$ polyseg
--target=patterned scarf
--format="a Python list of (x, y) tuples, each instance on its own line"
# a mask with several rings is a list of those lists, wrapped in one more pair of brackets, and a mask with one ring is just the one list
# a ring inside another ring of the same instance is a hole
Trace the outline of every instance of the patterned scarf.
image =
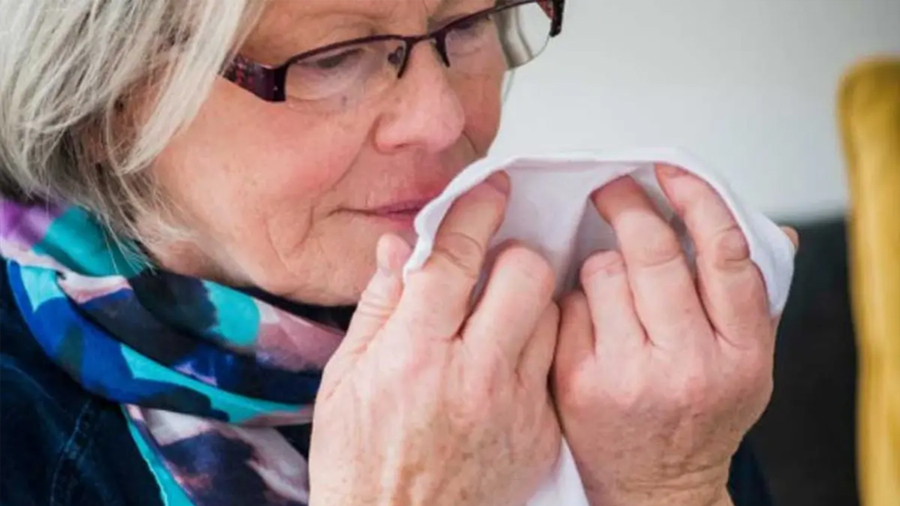
[(34, 336), (49, 357), (90, 393), (121, 404), (134, 440), (158, 482), (166, 505), (303, 505), (309, 503), (307, 464), (303, 453), (309, 444), (287, 435), (301, 425), (306, 438), (322, 369), (344, 336), (336, 321), (301, 317), (281, 304), (263, 301), (261, 297), (206, 281), (135, 266), (90, 215), (78, 207), (24, 206), (0, 198), (0, 254), (8, 260), (8, 275), (16, 303)]

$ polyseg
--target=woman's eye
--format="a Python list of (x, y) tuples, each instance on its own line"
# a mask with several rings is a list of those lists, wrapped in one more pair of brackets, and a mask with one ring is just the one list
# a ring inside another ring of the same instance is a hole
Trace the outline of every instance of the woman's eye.
[(298, 61), (289, 67), (285, 81), (285, 92), (287, 96), (303, 101), (318, 100), (343, 93), (355, 86), (364, 84), (378, 66), (378, 50), (363, 46), (341, 48)]
[(453, 24), (452, 31), (456, 33), (467, 35), (475, 35), (479, 33), (489, 25), (491, 20), (489, 16), (480, 16), (478, 17), (461, 20)]
[(330, 54), (315, 58), (309, 61), (305, 61), (299, 64), (310, 70), (324, 71), (335, 70), (344, 67), (351, 66), (359, 61), (362, 57), (362, 50), (358, 48), (354, 48), (334, 54)]
[(483, 48), (491, 39), (492, 34), (496, 34), (496, 29), (494, 25), (494, 20), (492, 16), (479, 16), (467, 19), (464, 18), (449, 25), (446, 41), (448, 53), (455, 57), (463, 56), (474, 54)]

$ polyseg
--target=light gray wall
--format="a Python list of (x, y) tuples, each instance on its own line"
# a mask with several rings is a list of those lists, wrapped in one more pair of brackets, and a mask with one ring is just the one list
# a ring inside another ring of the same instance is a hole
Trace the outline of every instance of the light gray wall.
[(494, 152), (502, 155), (578, 149), (600, 150), (645, 146), (681, 146), (709, 161), (744, 198), (767, 213), (780, 216), (811, 217), (842, 212), (846, 204), (845, 180), (834, 110), (836, 90), (842, 72), (855, 61), (870, 54), (889, 52), (900, 54), (900, 0), (569, 0), (565, 32), (539, 59), (517, 73), (505, 109), (504, 124)]

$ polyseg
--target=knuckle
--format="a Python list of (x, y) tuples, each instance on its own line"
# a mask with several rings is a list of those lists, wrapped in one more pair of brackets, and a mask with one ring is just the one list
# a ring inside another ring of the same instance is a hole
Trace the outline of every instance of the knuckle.
[(598, 386), (598, 382), (594, 375), (588, 370), (583, 368), (573, 371), (569, 374), (557, 376), (557, 390), (556, 394), (559, 398), (559, 402), (564, 406), (566, 410), (581, 413), (591, 410), (599, 402), (598, 395), (599, 391)]
[(672, 386), (672, 396), (671, 400), (676, 408), (683, 410), (698, 411), (702, 411), (714, 401), (713, 397), (715, 392), (711, 388), (711, 383), (707, 375), (699, 371), (693, 371), (681, 375)]
[(750, 259), (750, 253), (749, 244), (745, 236), (736, 223), (726, 229), (715, 234), (710, 241), (710, 252), (714, 265), (724, 267), (737, 262), (743, 262)]
[(645, 391), (644, 386), (640, 381), (622, 381), (617, 384), (615, 389), (610, 394), (610, 401), (617, 411), (624, 412), (632, 412), (636, 410), (644, 398)]
[(442, 234), (440, 240), (436, 242), (432, 255), (432, 261), (443, 264), (457, 271), (468, 278), (475, 279), (479, 276), (483, 260), (486, 254), (486, 246), (473, 237), (465, 233), (457, 231), (450, 231)]
[(523, 245), (514, 244), (503, 251), (497, 259), (496, 265), (511, 269), (530, 280), (541, 293), (548, 294), (552, 293), (555, 285), (555, 274), (548, 262), (542, 255)]
[(654, 233), (645, 234), (640, 246), (636, 247), (634, 252), (636, 260), (642, 265), (646, 267), (660, 267), (669, 265), (680, 260), (683, 254), (680, 242), (674, 232), (670, 228), (666, 227)]
[(581, 278), (583, 282), (587, 282), (597, 276), (611, 277), (624, 274), (626, 270), (625, 262), (620, 252), (616, 251), (607, 251), (592, 254), (582, 267)]

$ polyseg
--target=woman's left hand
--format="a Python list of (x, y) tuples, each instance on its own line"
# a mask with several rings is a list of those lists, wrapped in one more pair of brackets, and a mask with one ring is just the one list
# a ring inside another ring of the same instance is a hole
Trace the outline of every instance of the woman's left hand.
[[(712, 188), (699, 179), (675, 167), (657, 167), (662, 187), (695, 243), (697, 276), (696, 283), (675, 231), (664, 221), (639, 185), (628, 176), (608, 185), (593, 196), (596, 207), (618, 236), (621, 252), (598, 252), (583, 265), (582, 289), (564, 300), (553, 382), (562, 425), (592, 504), (609, 506), (730, 504), (726, 489), (730, 459), (746, 432), (762, 413), (771, 395), (776, 320), (770, 316), (765, 282), (750, 257), (748, 243), (726, 205)], [(796, 245), (796, 233), (787, 231)]]

